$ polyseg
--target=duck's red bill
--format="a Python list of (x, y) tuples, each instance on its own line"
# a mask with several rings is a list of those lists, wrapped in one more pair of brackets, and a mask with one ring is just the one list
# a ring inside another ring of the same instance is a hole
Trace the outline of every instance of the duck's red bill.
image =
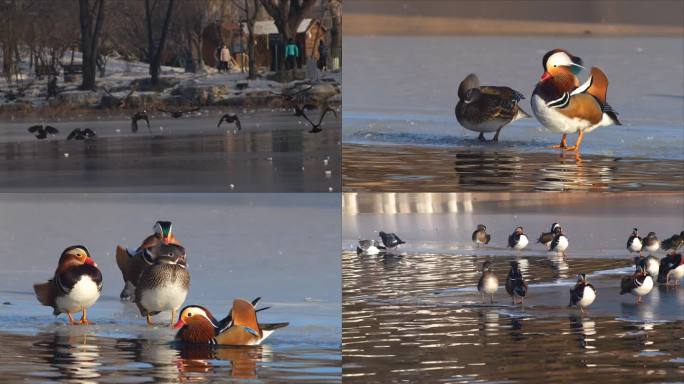
[(179, 329), (183, 327), (184, 323), (182, 320), (178, 320), (178, 322), (174, 325), (174, 329)]

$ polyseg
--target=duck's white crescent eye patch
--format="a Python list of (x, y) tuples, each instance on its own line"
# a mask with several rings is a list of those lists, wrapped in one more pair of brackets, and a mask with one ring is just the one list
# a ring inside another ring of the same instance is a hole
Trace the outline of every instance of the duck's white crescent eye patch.
[(550, 56), (547, 62), (547, 68), (559, 66), (569, 66), (574, 64), (570, 57), (564, 52), (557, 52)]

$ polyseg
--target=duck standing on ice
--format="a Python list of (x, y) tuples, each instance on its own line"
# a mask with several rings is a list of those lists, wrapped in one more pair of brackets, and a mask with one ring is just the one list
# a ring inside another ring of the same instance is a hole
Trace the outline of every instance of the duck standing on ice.
[[(562, 49), (555, 49), (546, 53), (543, 58), (543, 66), (544, 72), (534, 90), (531, 101), (532, 111), (542, 125), (552, 131), (562, 133), (562, 138), (560, 144), (552, 147), (567, 151), (574, 151), (579, 154), (584, 134), (588, 133), (601, 126), (614, 125), (622, 125), (618, 119), (617, 114), (607, 102), (606, 97), (608, 80), (604, 72), (596, 67), (591, 67), (591, 76), (581, 87), (577, 75), (583, 68), (581, 58), (574, 56)], [(567, 134), (579, 133), (575, 146), (568, 146), (566, 140)]]
[(458, 90), (459, 100), (455, 108), (455, 114), (458, 121), (464, 128), (480, 133), (478, 137), (479, 141), (485, 141), (484, 132), (496, 132), (491, 141), (496, 142), (503, 127), (510, 123), (519, 119), (530, 117), (530, 115), (520, 108), (518, 102), (525, 97), (519, 92), (508, 87), (494, 86), (480, 86), (478, 77), (474, 74), (469, 74), (461, 83)]

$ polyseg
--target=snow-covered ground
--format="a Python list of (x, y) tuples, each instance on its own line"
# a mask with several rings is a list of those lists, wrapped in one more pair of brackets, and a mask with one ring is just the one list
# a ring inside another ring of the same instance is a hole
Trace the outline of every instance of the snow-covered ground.
[[(85, 96), (78, 90), (80, 80), (65, 83), (62, 76), (58, 76), (58, 87), (61, 95), (56, 99), (46, 100), (48, 77), (38, 79), (28, 65), (28, 61), (24, 61), (19, 65), (22, 75), (15, 81), (8, 83), (4, 77), (0, 79), (0, 107), (20, 103), (28, 103), (36, 110), (48, 105), (53, 107), (64, 102), (68, 98), (75, 100), (87, 99), (84, 104), (94, 105), (98, 103), (101, 97), (109, 95), (122, 99), (128, 96), (132, 88), (132, 83), (149, 77), (149, 64), (142, 62), (128, 61), (118, 57), (110, 57), (106, 64), (105, 76), (97, 78), (97, 92)], [(170, 79), (174, 84), (161, 92), (135, 91), (131, 96), (169, 98), (173, 95), (183, 94), (182, 88), (210, 88), (211, 92), (220, 93), (219, 98), (243, 98), (252, 95), (275, 95), (285, 84), (261, 78), (247, 81), (247, 74), (235, 69), (228, 73), (218, 73), (216, 69), (207, 67), (197, 73), (186, 73), (183, 68), (162, 66), (160, 77)], [(341, 82), (341, 72), (323, 74), (321, 78), (339, 83)], [(23, 89), (25, 95), (15, 100), (7, 100), (8, 93), (16, 93), (18, 89)], [(61, 61), (66, 64), (71, 63), (71, 51), (67, 51)], [(81, 53), (75, 51), (73, 64), (81, 64)], [(243, 90), (237, 88), (238, 82), (247, 82), (247, 88)]]

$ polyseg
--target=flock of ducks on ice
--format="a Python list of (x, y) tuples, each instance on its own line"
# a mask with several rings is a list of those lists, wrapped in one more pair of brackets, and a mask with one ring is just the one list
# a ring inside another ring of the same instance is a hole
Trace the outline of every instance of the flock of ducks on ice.
[[(679, 280), (684, 277), (684, 257), (676, 251), (684, 245), (684, 231), (660, 242), (654, 232), (649, 232), (646, 237), (640, 237), (638, 229), (634, 228), (626, 243), (626, 249), (631, 253), (640, 253), (634, 260), (636, 269), (631, 275), (622, 277), (620, 294), (629, 293), (637, 297), (637, 304), (641, 303), (641, 298), (651, 292), (656, 282), (667, 285), (679, 285)], [(391, 256), (398, 246), (406, 243), (395, 234), (379, 231), (380, 241), (372, 239), (359, 241), (356, 251), (358, 256), (367, 256), (380, 255)], [(512, 299), (513, 304), (523, 304), (528, 290), (528, 285), (520, 269), (517, 261), (512, 261), (505, 282), (505, 289)], [(596, 290), (588, 281), (585, 273), (578, 273), (576, 285), (570, 290), (570, 306), (577, 306), (582, 312), (596, 300)], [(543, 232), (536, 241), (543, 244), (548, 252), (555, 252), (565, 257), (565, 251), (569, 245), (569, 241), (559, 223), (552, 223), (549, 232)], [(482, 265), (482, 273), (477, 286), (484, 304), (485, 296), (489, 296), (490, 302), (494, 304), (494, 295), (499, 287), (499, 281), (492, 269), (492, 263), (486, 260)], [(508, 247), (517, 250), (523, 250), (529, 243), (529, 239), (522, 227), (517, 227), (508, 238)], [(472, 240), (478, 247), (488, 244), (492, 238), (485, 225), (479, 224), (472, 234)], [(652, 253), (661, 248), (667, 252), (666, 256), (659, 260), (651, 255), (643, 258), (643, 251)]]

